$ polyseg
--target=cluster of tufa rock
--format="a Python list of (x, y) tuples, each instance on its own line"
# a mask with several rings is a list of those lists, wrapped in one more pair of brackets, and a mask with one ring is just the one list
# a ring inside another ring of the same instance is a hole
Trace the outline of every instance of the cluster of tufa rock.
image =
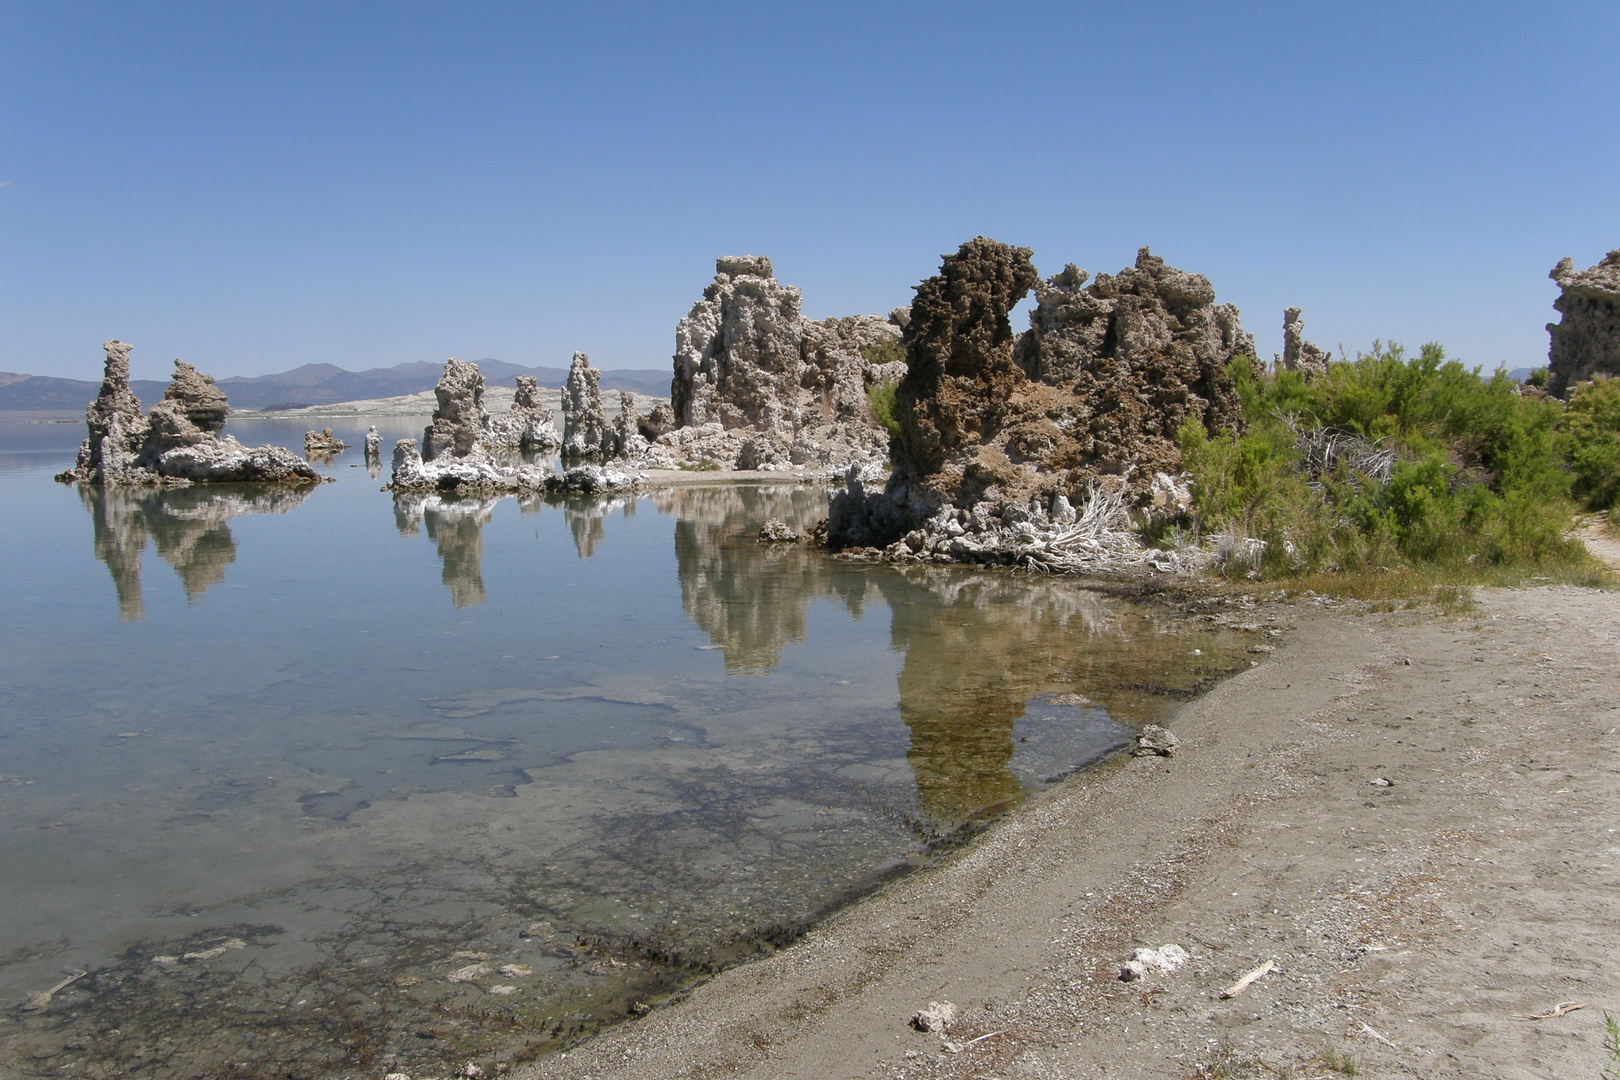
[(1553, 307), (1562, 315), (1559, 323), (1546, 325), (1550, 335), (1548, 392), (1563, 398), (1579, 383), (1599, 375), (1620, 376), (1620, 249), (1609, 252), (1600, 263), (1584, 271), (1576, 271), (1572, 260), (1564, 257), (1549, 274), (1562, 290)]
[(322, 476), (296, 454), (277, 446), (244, 447), (233, 437), (222, 433), (231, 408), (212, 377), (179, 360), (163, 398), (144, 417), (129, 384), (129, 343), (113, 340), (104, 343), (105, 359), (104, 378), (97, 397), (87, 408), (88, 437), (80, 447), (74, 467), (56, 476), (60, 482), (102, 485), (182, 485), (197, 482), (227, 482), (306, 484), (322, 482)]
[[(1095, 279), (1073, 265), (1043, 282), (1031, 262), (1031, 252), (979, 236), (943, 259), (940, 273), (919, 284), (903, 337), (908, 368), (895, 396), (900, 432), (892, 448), (895, 468), (880, 493), (867, 490), (865, 478), (851, 475), (829, 508), (828, 541), (835, 547), (876, 547), (890, 557), (1022, 564), (1051, 569), (1099, 568), (1124, 561), (1169, 567), (1174, 558), (1144, 551), (1126, 532), (1133, 506), (1173, 512), (1187, 503), (1176, 436), (1190, 422), (1212, 433), (1241, 427), (1241, 403), (1228, 367), (1235, 359), (1261, 370), (1234, 305), (1217, 303), (1208, 279), (1173, 268), (1143, 247), (1133, 267)], [(1038, 297), (1027, 332), (1015, 338), (1008, 315), (1032, 288)]]
[(329, 457), (347, 449), (347, 445), (335, 436), (331, 427), (319, 431), (307, 430), (303, 438), (306, 457), (313, 455)]
[(669, 424), (662, 430), (646, 432), (678, 458), (729, 468), (764, 470), (807, 468), (841, 471), (850, 465), (886, 461), (889, 437), (867, 404), (868, 389), (905, 374), (896, 351), (905, 314), (852, 316), (815, 322), (803, 317), (801, 290), (776, 280), (769, 259), (760, 255), (717, 258), (715, 279), (677, 326)]
[[(565, 435), (558, 437), (550, 412), (540, 404), (536, 379), (520, 375), (513, 405), (508, 415), (492, 419), (484, 407), (484, 381), (475, 364), (450, 358), (434, 391), (438, 404), (419, 447), (415, 439), (400, 439), (394, 447), (390, 488), (396, 492), (453, 491), (474, 495), (495, 492), (618, 492), (634, 488), (637, 478), (625, 472), (593, 464), (576, 465), (560, 474), (534, 463), (497, 460), (496, 450), (568, 450), (570, 437), (576, 446), (584, 446), (584, 432), (612, 431), (601, 414), (596, 372), (583, 354), (575, 354), (564, 403)], [(618, 456), (611, 437), (605, 443), (613, 452), (579, 453), (568, 456), (585, 459)], [(624, 403), (634, 421), (633, 402)]]

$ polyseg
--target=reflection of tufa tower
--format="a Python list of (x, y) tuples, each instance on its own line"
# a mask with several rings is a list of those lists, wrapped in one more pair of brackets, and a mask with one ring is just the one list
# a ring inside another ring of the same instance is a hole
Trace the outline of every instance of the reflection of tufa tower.
[(417, 493), (397, 493), (395, 497), (395, 518), (400, 534), (410, 536), (418, 535), (424, 526), (428, 537), (435, 542), (442, 561), (442, 581), (449, 590), (453, 605), (459, 608), (485, 603), (486, 594), (481, 572), (483, 526), (491, 520), (498, 498), (445, 498)]
[(762, 546), (755, 537), (761, 522), (778, 517), (805, 531), (826, 511), (825, 494), (810, 488), (719, 487), (657, 491), (652, 495), (661, 512), (675, 516), (675, 548), (684, 612), (724, 650), (727, 669), (735, 673), (768, 671), (779, 662), (786, 645), (806, 638), (806, 609), (811, 601), (832, 591), (830, 565), (821, 554), (795, 546)]
[(207, 589), (224, 578), (226, 567), (234, 561), (237, 545), (227, 523), (242, 514), (283, 513), (302, 502), (312, 488), (262, 489), (251, 494), (194, 487), (171, 489), (80, 485), (78, 491), (92, 517), (95, 552), (111, 573), (118, 596), (122, 620), (139, 620), (144, 614), (140, 576), (140, 557), (150, 537), (159, 555), (174, 567), (191, 602), (199, 602)]
[(1032, 697), (1062, 686), (1086, 669), (1088, 653), (1119, 652), (1118, 640), (1097, 632), (1111, 620), (1098, 595), (1048, 582), (1030, 582), (1002, 575), (943, 572), (912, 580), (895, 574), (876, 578), (892, 612), (891, 638), (895, 649), (906, 656), (899, 678), (900, 711), (912, 737), (908, 754), (922, 807), (933, 819), (956, 824), (988, 809), (1009, 804), (1022, 797), (1022, 785), (1009, 766), (1015, 749), (1014, 728)]

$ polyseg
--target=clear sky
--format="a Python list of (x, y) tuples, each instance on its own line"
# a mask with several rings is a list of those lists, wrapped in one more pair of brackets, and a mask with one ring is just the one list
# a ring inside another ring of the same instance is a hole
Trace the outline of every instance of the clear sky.
[(562, 367), (575, 349), (605, 368), (668, 366), (675, 324), (711, 278), (717, 254), (766, 253), (814, 317), (892, 309), (962, 241), (980, 233), (1031, 248), (1044, 275), (1071, 261), (1094, 272), (1122, 269), (1144, 243), (1175, 266), (1209, 276), (1221, 300), (1237, 303), (1265, 358), (1280, 350), (1282, 308), (1302, 306), (1309, 338), (1327, 347), (1438, 340), (1469, 364), (1545, 364), (1553, 263), (1566, 254), (1584, 268), (1620, 244), (1620, 3), (739, 4), (86, 3), (0, 0), (0, 369), (95, 379), (104, 338), (131, 340), (137, 377), (162, 377), (176, 356), (218, 375), (256, 375), (315, 361), (355, 368), (458, 356)]

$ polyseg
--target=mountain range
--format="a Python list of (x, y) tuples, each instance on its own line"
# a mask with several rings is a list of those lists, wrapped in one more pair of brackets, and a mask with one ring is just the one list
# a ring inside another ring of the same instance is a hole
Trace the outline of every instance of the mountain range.
[[(308, 364), (280, 373), (255, 377), (226, 377), (215, 380), (235, 409), (271, 410), (413, 394), (432, 389), (442, 373), (443, 365), (420, 361), (354, 372), (329, 364)], [(82, 410), (99, 391), (99, 382), (0, 372), (0, 411), (24, 411), (57, 412)], [(671, 371), (655, 369), (620, 369), (601, 372), (601, 385), (604, 390), (627, 390), (660, 397), (669, 396)], [(476, 361), (488, 385), (514, 386), (517, 375), (534, 375), (542, 386), (561, 387), (568, 377), (566, 368), (525, 367), (492, 359)], [(131, 389), (145, 406), (161, 398), (168, 384), (164, 381), (131, 380)]]

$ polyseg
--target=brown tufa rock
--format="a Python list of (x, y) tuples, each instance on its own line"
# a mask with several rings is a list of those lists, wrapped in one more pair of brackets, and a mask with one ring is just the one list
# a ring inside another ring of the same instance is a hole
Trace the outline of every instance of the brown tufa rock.
[(1073, 397), (1045, 410), (1053, 430), (1028, 421), (1006, 441), (1011, 459), (1036, 460), (1043, 471), (1067, 473), (1065, 486), (1073, 497), (1082, 481), (1107, 476), (1122, 476), (1135, 499), (1146, 500), (1157, 473), (1175, 474), (1181, 470), (1176, 433), (1190, 419), (1212, 432), (1239, 427), (1242, 407), (1227, 366), (1235, 356), (1246, 356), (1254, 366), (1252, 337), (1243, 332), (1235, 306), (1214, 304), (1215, 291), (1206, 277), (1174, 269), (1143, 247), (1133, 267), (1086, 284), (1087, 272), (1072, 265), (1035, 288), (1039, 303), (1030, 316), (1031, 328), (1019, 341), (1020, 363), (1033, 380), (1069, 391)]
[(162, 402), (172, 403), (175, 409), (192, 427), (207, 435), (217, 435), (222, 431), (230, 411), (226, 395), (216, 386), (214, 377), (199, 372), (191, 365), (175, 359), (175, 370)]
[(603, 412), (599, 382), (600, 374), (590, 363), (587, 354), (576, 352), (573, 356), (562, 399), (564, 422), (562, 450), (564, 457), (578, 459), (599, 459), (614, 457), (615, 445), (614, 433)]
[(421, 454), (424, 460), (429, 461), (447, 453), (460, 457), (468, 456), (487, 428), (489, 419), (483, 403), (484, 393), (484, 380), (475, 364), (450, 358), (435, 389), (438, 406), (432, 415), (432, 423), (424, 431)]
[(1029, 249), (1012, 247), (981, 236), (961, 245), (957, 254), (944, 256), (940, 272), (918, 286), (905, 336), (908, 368), (895, 396), (900, 427), (898, 471), (955, 496), (964, 484), (972, 485), (974, 449), (1008, 420), (1008, 404), (1014, 387), (1026, 380), (1014, 360), (1014, 337), (1008, 317), (1013, 307), (1039, 282)]
[[(320, 431), (309, 430), (304, 433), (304, 446), (306, 456), (311, 454), (329, 456), (339, 453), (348, 447), (333, 432), (328, 426)], [(368, 439), (375, 430), (374, 426), (368, 434)], [(378, 444), (380, 447), (380, 435), (378, 435)]]
[[(1177, 435), (1184, 423), (1197, 422), (1211, 432), (1239, 427), (1242, 407), (1227, 365), (1240, 356), (1254, 368), (1252, 337), (1243, 332), (1235, 306), (1216, 304), (1208, 279), (1171, 268), (1143, 247), (1134, 267), (1087, 285), (1088, 273), (1073, 266), (1042, 283), (1027, 251), (979, 237), (944, 259), (940, 273), (920, 284), (905, 327), (907, 373), (896, 394), (900, 432), (891, 449), (896, 467), (881, 494), (867, 490), (866, 477), (851, 473), (829, 507), (828, 540), (834, 547), (873, 546), (892, 558), (1038, 565), (1044, 569), (1098, 569), (1097, 561), (1074, 546), (1084, 532), (1089, 551), (1107, 553), (1103, 565), (1142, 565), (1140, 545), (1128, 535), (1130, 506), (1158, 505), (1167, 512), (1184, 500)], [(1029, 331), (1014, 343), (1007, 315), (1031, 286), (1038, 296)], [(1175, 560), (1158, 559), (1155, 569), (1176, 569)]]
[(1553, 306), (1563, 316), (1558, 324), (1546, 324), (1550, 336), (1548, 393), (1565, 398), (1576, 384), (1601, 374), (1620, 375), (1620, 248), (1608, 253), (1600, 263), (1584, 271), (1575, 271), (1572, 259), (1563, 258), (1549, 275), (1560, 287), (1561, 293)]
[(681, 426), (698, 426), (719, 421), (725, 428), (754, 427), (776, 432), (789, 426), (803, 366), (800, 345), (802, 336), (801, 291), (775, 280), (769, 259), (758, 255), (717, 258), (715, 279), (677, 328), (677, 346), (671, 392), (673, 409)]
[(638, 418), (638, 429), (643, 437), (650, 442), (657, 440), (677, 426), (675, 415), (671, 405), (667, 402), (659, 401), (648, 415)]
[(1285, 309), (1284, 322), (1284, 352), (1277, 360), (1277, 367), (1282, 370), (1300, 373), (1307, 380), (1326, 373), (1329, 356), (1324, 350), (1303, 338), (1304, 325), (1301, 319), (1301, 308), (1292, 307)]
[(809, 322), (802, 317), (800, 290), (775, 279), (769, 259), (758, 256), (718, 258), (714, 280), (678, 327), (671, 392), (673, 424), (656, 431), (650, 424), (642, 430), (650, 440), (673, 434), (664, 447), (691, 460), (711, 460), (738, 468), (843, 468), (849, 464), (882, 461), (889, 441), (866, 401), (867, 388), (883, 378), (898, 379), (904, 368), (891, 362), (884, 370), (883, 347), (894, 353), (901, 332), (896, 324), (873, 314)]

